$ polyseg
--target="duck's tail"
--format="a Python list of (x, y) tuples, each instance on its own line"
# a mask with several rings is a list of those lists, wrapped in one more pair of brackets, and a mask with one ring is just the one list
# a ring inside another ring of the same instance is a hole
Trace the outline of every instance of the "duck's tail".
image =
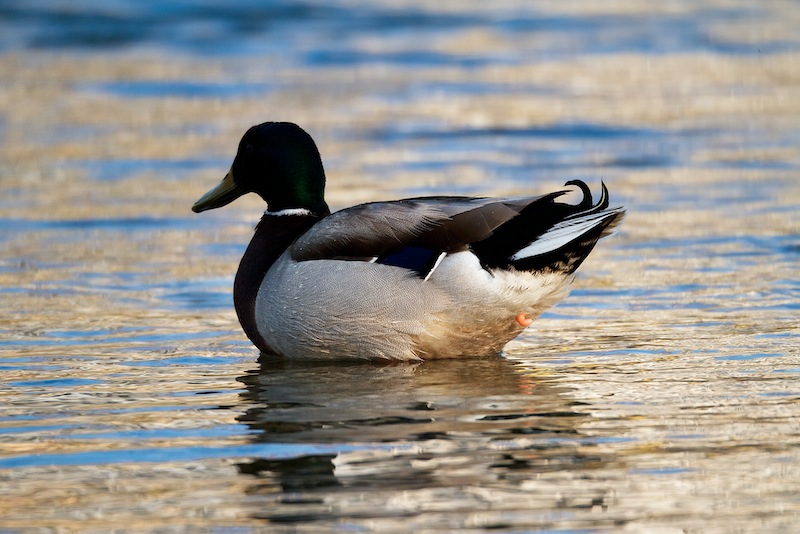
[(621, 207), (609, 208), (609, 197), (607, 187), (603, 183), (601, 196), (597, 204), (593, 204), (591, 192), (586, 184), (578, 179), (564, 185), (576, 185), (583, 192), (583, 200), (576, 206), (555, 201), (564, 191), (549, 195), (529, 205), (516, 217), (504, 225), (483, 243), (478, 245), (476, 252), (481, 256), (481, 248), (488, 252), (493, 260), (485, 262), (488, 267), (512, 267), (518, 270), (558, 272), (571, 274), (578, 268), (601, 238), (611, 234), (624, 218), (625, 210)]
[(626, 211), (621, 207), (608, 209), (609, 197), (607, 187), (602, 183), (601, 199), (593, 206), (588, 187), (583, 182), (575, 181), (565, 185), (573, 183), (584, 191), (584, 199), (576, 208), (589, 207), (556, 222), (550, 228), (510, 256), (510, 264), (519, 270), (547, 270), (564, 272), (569, 274), (574, 272), (586, 258), (600, 239), (612, 233), (615, 227), (619, 225), (624, 217)]

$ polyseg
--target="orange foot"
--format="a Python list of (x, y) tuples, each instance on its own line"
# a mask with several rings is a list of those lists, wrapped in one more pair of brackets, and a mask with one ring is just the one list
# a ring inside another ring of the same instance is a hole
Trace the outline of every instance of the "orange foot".
[(530, 326), (533, 322), (533, 320), (524, 313), (521, 313), (517, 315), (515, 319), (518, 324), (524, 328)]

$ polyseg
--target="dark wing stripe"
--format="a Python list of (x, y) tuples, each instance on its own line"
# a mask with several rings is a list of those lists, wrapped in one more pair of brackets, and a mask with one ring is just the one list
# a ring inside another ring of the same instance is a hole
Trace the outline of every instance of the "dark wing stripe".
[(434, 266), (440, 254), (440, 252), (425, 248), (409, 246), (398, 250), (379, 258), (376, 262), (381, 264), (405, 268), (416, 272), (422, 277), (429, 273)]

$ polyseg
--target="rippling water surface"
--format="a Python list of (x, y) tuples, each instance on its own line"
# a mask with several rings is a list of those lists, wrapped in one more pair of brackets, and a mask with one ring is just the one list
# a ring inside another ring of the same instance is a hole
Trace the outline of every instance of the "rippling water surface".
[[(300, 531), (792, 532), (800, 528), (800, 10), (791, 2), (479, 2), (249, 2), (0, 1), (0, 519), (4, 531)], [(188, 207), (225, 174), (242, 131), (263, 120), (292, 120), (316, 137), (327, 166), (329, 202), (336, 208), (369, 200), (425, 194), (536, 194), (579, 177), (597, 188), (602, 178), (629, 214), (618, 235), (603, 242), (581, 268), (572, 295), (509, 345), (503, 357), (389, 366), (341, 364), (295, 365), (259, 358), (238, 327), (230, 297), (233, 273), (264, 205), (246, 198), (228, 208), (197, 217)]]

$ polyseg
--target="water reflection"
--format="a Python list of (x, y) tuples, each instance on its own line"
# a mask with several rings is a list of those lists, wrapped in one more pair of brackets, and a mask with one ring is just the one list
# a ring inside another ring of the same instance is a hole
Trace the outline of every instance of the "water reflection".
[(464, 434), (495, 439), (512, 435), (564, 432), (572, 427), (572, 419), (583, 416), (570, 409), (569, 400), (562, 397), (558, 388), (525, 373), (524, 368), (498, 356), (490, 359), (438, 361), (415, 365), (326, 364), (322, 363), (306, 365), (285, 362), (263, 361), (258, 371), (240, 378), (248, 390), (242, 396), (254, 404), (239, 419), (260, 432), (255, 439), (264, 442), (392, 442), (404, 440), (447, 439)]
[[(458, 508), (468, 502), (474, 513), (512, 513), (531, 521), (530, 513), (552, 506), (581, 509), (606, 506), (611, 491), (604, 482), (568, 488), (577, 472), (592, 471), (606, 464), (579, 432), (579, 425), (590, 417), (584, 406), (564, 393), (568, 390), (535, 375), (533, 369), (500, 357), (477, 360), (432, 361), (417, 365), (309, 364), (263, 361), (260, 368), (239, 379), (247, 387), (241, 397), (250, 405), (238, 419), (249, 426), (255, 443), (310, 444), (351, 444), (352, 450), (329, 451), (282, 458), (258, 456), (237, 464), (238, 473), (255, 478), (246, 491), (259, 503), (253, 516), (278, 523), (325, 522), (346, 517), (383, 518), (417, 516), (437, 502)], [(543, 485), (536, 482), (545, 475), (564, 482)], [(458, 525), (476, 518), (462, 510)], [(500, 521), (487, 515), (481, 521)]]

